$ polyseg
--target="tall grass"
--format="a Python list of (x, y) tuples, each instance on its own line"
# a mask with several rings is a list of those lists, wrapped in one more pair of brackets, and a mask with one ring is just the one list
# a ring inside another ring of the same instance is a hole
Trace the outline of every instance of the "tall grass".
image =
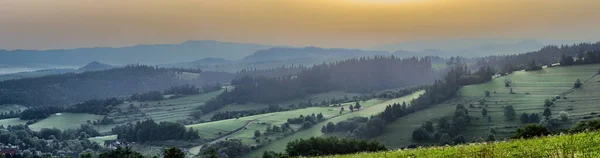
[(544, 137), (529, 139), (520, 139), (503, 142), (477, 143), (453, 146), (430, 147), (405, 150), (398, 150), (373, 153), (360, 153), (348, 155), (327, 156), (327, 157), (346, 158), (380, 157), (385, 158), (399, 157), (404, 158), (455, 158), (545, 158), (549, 157), (554, 158), (593, 158), (600, 157), (600, 132), (588, 132), (572, 135), (564, 135)]

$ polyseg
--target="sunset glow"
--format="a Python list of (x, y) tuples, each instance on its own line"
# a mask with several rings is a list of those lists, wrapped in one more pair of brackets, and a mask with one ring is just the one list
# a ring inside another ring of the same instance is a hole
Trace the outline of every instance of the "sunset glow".
[(375, 44), (399, 42), (409, 40), (482, 37), (541, 38), (592, 38), (599, 33), (596, 28), (600, 27), (600, 22), (596, 20), (600, 15), (600, 11), (595, 7), (600, 5), (600, 1), (586, 0), (563, 1), (559, 0), (534, 0), (516, 1), (494, 0), (303, 0), (229, 0), (225, 1), (199, 0), (190, 1), (186, 0), (163, 1), (155, 0), (102, 0), (75, 1), (59, 0), (54, 1), (42, 0), (9, 0), (0, 2), (0, 48), (7, 49), (27, 48), (31, 49), (70, 48), (80, 46), (120, 46), (147, 43), (176, 43), (185, 41), (202, 39), (273, 44), (285, 44), (297, 46), (313, 45), (328, 47), (367, 47)]

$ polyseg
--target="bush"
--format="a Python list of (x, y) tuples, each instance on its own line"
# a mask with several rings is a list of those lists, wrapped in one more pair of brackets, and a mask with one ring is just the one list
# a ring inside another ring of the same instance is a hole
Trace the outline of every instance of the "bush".
[(527, 113), (523, 113), (520, 118), (521, 123), (524, 124), (529, 123), (529, 115)]
[(546, 128), (546, 127), (539, 125), (533, 124), (529, 124), (525, 126), (518, 129), (517, 128), (516, 134), (512, 136), (513, 139), (526, 138), (524, 139), (536, 137), (543, 136), (550, 134)]
[(600, 129), (600, 120), (594, 120), (590, 121), (586, 121), (578, 122), (575, 126), (571, 127), (569, 131), (573, 133), (578, 133), (586, 131), (595, 131)]
[(567, 112), (563, 111), (562, 110), (559, 114), (559, 116), (562, 122), (563, 121), (567, 121), (569, 118), (569, 114)]
[(582, 85), (581, 81), (579, 80), (581, 79), (577, 79), (574, 84), (574, 88), (580, 88)]

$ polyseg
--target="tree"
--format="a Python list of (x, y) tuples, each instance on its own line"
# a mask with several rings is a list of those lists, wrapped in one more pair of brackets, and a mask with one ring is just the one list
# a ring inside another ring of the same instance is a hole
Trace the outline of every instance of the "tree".
[(353, 105), (349, 105), (349, 108), (352, 113), (354, 110), (354, 109)]
[(577, 79), (574, 84), (574, 88), (580, 88), (582, 85), (581, 81), (579, 80), (581, 79)]
[(486, 108), (483, 108), (482, 111), (482, 116), (486, 116), (488, 112)]
[(452, 142), (450, 137), (448, 133), (443, 133), (440, 138), (439, 141), (440, 144), (443, 145), (451, 144)]
[(426, 121), (426, 122), (423, 126), (426, 131), (430, 133), (434, 131), (433, 122), (431, 121)]
[(549, 107), (554, 103), (548, 99), (546, 99), (544, 105), (545, 107)]
[(520, 118), (521, 123), (524, 124), (529, 123), (529, 115), (526, 113), (522, 113), (521, 117)]
[(257, 138), (261, 136), (261, 132), (259, 130), (255, 130), (254, 135), (255, 138)]
[(318, 121), (319, 120), (322, 120), (324, 117), (322, 113), (319, 113), (317, 116)]
[(360, 110), (361, 106), (359, 102), (357, 101), (355, 104), (354, 108), (357, 110)]
[(492, 121), (491, 116), (488, 116), (488, 122), (491, 122)]
[(515, 119), (516, 115), (516, 113), (512, 105), (507, 105), (509, 106), (505, 106), (504, 109), (504, 115), (507, 120), (511, 121)]
[(163, 150), (163, 152), (164, 158), (185, 158), (186, 155), (180, 148), (174, 147), (166, 149)]
[(493, 134), (489, 134), (486, 140), (488, 142), (492, 142), (496, 140), (495, 137), (495, 135)]
[(416, 141), (420, 141), (429, 140), (429, 133), (423, 128), (419, 128), (415, 129), (412, 133), (412, 139)]
[(490, 91), (485, 90), (487, 91), (485, 91), (485, 96), (488, 97), (490, 97), (490, 93), (491, 95)]
[(567, 121), (569, 118), (569, 114), (567, 112), (563, 111), (561, 111), (560, 113), (559, 111), (559, 116), (561, 119), (561, 121)]
[(99, 154), (99, 158), (143, 158), (143, 156), (142, 154), (135, 151), (131, 150), (131, 147), (127, 147), (123, 148), (119, 146), (114, 150), (109, 151), (104, 153)]
[(504, 80), (505, 86), (506, 87), (510, 87), (512, 83), (512, 80), (508, 79), (506, 79)]
[(531, 138), (535, 137), (544, 136), (550, 134), (546, 128), (542, 126), (534, 124), (529, 124), (517, 129), (516, 134), (512, 136), (513, 139), (526, 138)]
[(543, 116), (548, 117), (550, 117), (552, 115), (551, 110), (547, 107), (544, 109)]
[(529, 122), (536, 123), (540, 122), (540, 118), (538, 114), (534, 113), (531, 113), (529, 117)]

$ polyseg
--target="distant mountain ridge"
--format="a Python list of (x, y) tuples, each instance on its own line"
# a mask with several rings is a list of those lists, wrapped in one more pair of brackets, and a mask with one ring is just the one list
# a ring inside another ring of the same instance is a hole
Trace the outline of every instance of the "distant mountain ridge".
[[(395, 52), (396, 56), (402, 53), (411, 54), (416, 54), (419, 56), (435, 56), (448, 57), (453, 56), (474, 57), (478, 57), (492, 55), (525, 53), (538, 50), (550, 43), (543, 43), (535, 39), (524, 39), (482, 38), (480, 39), (459, 39), (437, 40), (429, 40), (413, 41), (391, 44), (380, 45), (369, 49), (374, 50), (388, 51)], [(404, 57), (408, 55), (400, 55)]]
[(246, 43), (239, 43), (212, 41), (189, 41), (179, 44), (166, 44), (140, 45), (118, 48), (106, 47), (67, 49), (45, 50), (0, 50), (0, 63), (6, 66), (19, 67), (47, 67), (49, 65), (73, 66), (78, 65), (83, 65), (88, 63), (94, 61), (117, 65), (135, 64), (135, 63), (156, 65), (154, 64), (163, 64), (189, 61), (189, 59), (216, 58), (222, 58), (232, 60), (240, 59), (257, 51), (274, 47), (276, 46)]
[(367, 56), (382, 55), (388, 55), (389, 53), (381, 51), (367, 51), (356, 49), (327, 48), (311, 47), (305, 47), (303, 48), (273, 48), (265, 50), (261, 50), (254, 53), (240, 60), (240, 62), (248, 62), (267, 61), (274, 60), (278, 61), (296, 59), (308, 59), (323, 60), (336, 59), (334, 60), (345, 59), (355, 57)]

